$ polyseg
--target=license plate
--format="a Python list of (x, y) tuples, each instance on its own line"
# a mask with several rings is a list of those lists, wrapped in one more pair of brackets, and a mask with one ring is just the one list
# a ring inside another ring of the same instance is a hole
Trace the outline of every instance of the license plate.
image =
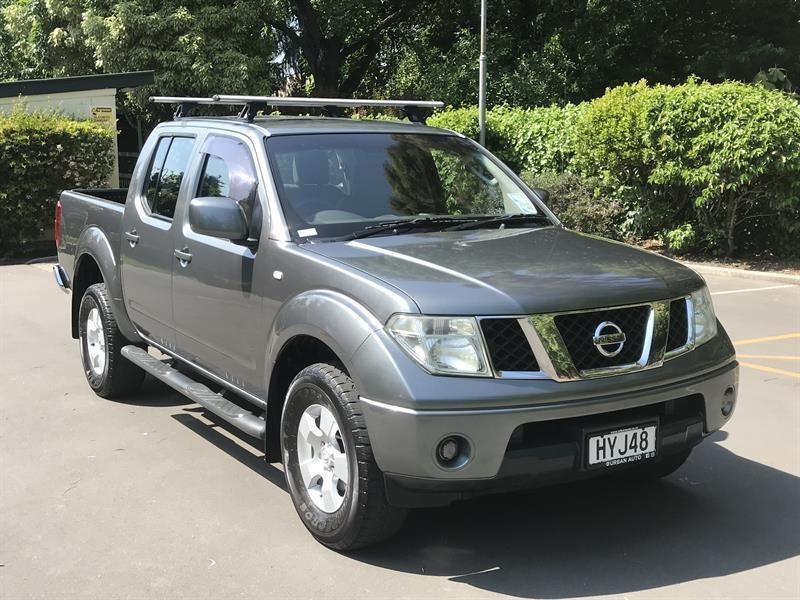
[(654, 458), (656, 454), (657, 438), (657, 423), (647, 423), (608, 432), (588, 434), (586, 440), (586, 463), (588, 468), (609, 467), (637, 462)]

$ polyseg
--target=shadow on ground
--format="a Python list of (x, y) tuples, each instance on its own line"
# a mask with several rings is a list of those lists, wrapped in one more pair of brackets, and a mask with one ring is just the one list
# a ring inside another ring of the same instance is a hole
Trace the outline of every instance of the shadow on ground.
[(351, 554), (351, 558), (391, 570), (439, 576), (487, 590), (520, 597), (570, 598), (648, 590), (692, 580), (724, 576), (800, 555), (800, 478), (743, 458), (710, 440), (696, 449), (686, 466), (667, 479), (647, 484), (622, 484), (601, 480), (511, 495), (488, 497), (457, 504), (447, 508), (415, 512), (399, 536), (385, 545)]
[[(669, 478), (645, 484), (633, 484), (603, 479), (509, 495), (484, 497), (442, 508), (413, 511), (401, 533), (387, 543), (349, 554), (349, 559), (396, 571), (443, 577), (484, 590), (525, 598), (563, 599), (649, 590), (699, 579), (719, 577), (800, 556), (800, 478), (734, 454), (719, 444), (728, 435), (720, 431), (696, 449), (685, 466)], [(245, 436), (200, 407), (190, 406), (172, 417), (285, 491), (283, 472), (263, 460), (260, 442)]]
[[(252, 470), (283, 490), (287, 491), (283, 472), (279, 469), (264, 459), (263, 444), (261, 440), (247, 436), (218, 417), (201, 407), (183, 409), (182, 413), (172, 415), (173, 418)], [(200, 414), (211, 423), (207, 423), (197, 418)], [(226, 436), (221, 430), (227, 431), (230, 435)], [(232, 437), (237, 438), (241, 443), (234, 441)]]
[(131, 395), (113, 398), (111, 401), (121, 404), (146, 407), (149, 406), (166, 407), (175, 406), (175, 407), (193, 404), (191, 400), (173, 390), (165, 384), (154, 378), (149, 375), (146, 375), (141, 387), (136, 393)]

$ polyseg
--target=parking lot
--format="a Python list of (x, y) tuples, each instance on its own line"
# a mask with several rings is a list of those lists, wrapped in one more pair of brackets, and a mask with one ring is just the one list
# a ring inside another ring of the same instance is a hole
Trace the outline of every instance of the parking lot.
[(742, 366), (739, 402), (733, 421), (696, 450), (685, 467), (663, 481), (645, 485), (594, 482), (476, 500), (414, 513), (399, 536), (382, 546), (344, 556), (323, 548), (307, 534), (288, 499), (279, 467), (262, 462), (258, 448), (218, 425), (202, 409), (150, 379), (137, 397), (109, 402), (91, 394), (81, 371), (77, 343), (69, 336), (69, 299), (55, 288), (49, 265), (0, 266), (0, 396), (0, 598), (106, 599), (119, 598), (484, 598), (500, 595), (527, 598), (800, 598), (800, 285), (732, 276), (707, 276), (718, 315), (736, 344)]

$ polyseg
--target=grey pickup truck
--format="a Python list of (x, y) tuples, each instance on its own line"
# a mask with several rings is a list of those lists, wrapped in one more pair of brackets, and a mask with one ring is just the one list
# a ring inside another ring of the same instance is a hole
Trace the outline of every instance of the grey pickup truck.
[[(289, 493), (302, 522), (318, 541), (337, 550), (353, 549), (384, 539), (400, 527), (409, 508), (443, 505), (472, 496), (607, 475), (621, 482), (665, 476), (681, 466), (698, 443), (728, 422), (737, 400), (738, 366), (731, 341), (717, 319), (703, 278), (673, 260), (626, 245), (567, 230), (547, 207), (547, 193), (531, 189), (487, 150), (456, 132), (425, 126), (425, 113), (437, 103), (219, 96), (211, 98), (154, 98), (177, 105), (175, 120), (158, 125), (145, 144), (128, 189), (64, 191), (56, 208), (57, 284), (71, 292), (71, 327), (89, 386), (102, 398), (135, 393), (147, 372), (262, 444), (267, 462), (282, 462)], [(258, 116), (267, 106), (332, 107), (378, 104), (404, 110), (411, 122), (322, 117)], [(192, 112), (216, 104), (242, 105), (239, 117), (192, 117)]]

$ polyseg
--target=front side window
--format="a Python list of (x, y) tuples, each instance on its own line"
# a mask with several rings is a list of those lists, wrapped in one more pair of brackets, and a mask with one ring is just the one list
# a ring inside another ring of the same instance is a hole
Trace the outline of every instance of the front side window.
[(195, 139), (186, 137), (161, 137), (153, 156), (147, 179), (144, 197), (148, 208), (151, 214), (161, 216), (169, 219), (173, 218), (183, 178), (190, 159)]
[(202, 151), (203, 156), (201, 174), (197, 192), (197, 197), (227, 197), (243, 204), (249, 204), (253, 202), (257, 185), (257, 178), (254, 164), (250, 151), (244, 143), (232, 138), (217, 136), (210, 136), (204, 145)]
[(313, 231), (318, 237), (336, 237), (348, 235), (383, 222), (407, 219), (490, 217), (506, 215), (540, 215), (539, 211), (529, 192), (516, 184), (507, 173), (477, 146), (455, 135), (421, 134), (356, 133), (352, 134), (312, 134), (273, 136), (266, 141), (268, 155), (275, 174), (278, 192), (288, 220), (296, 235), (304, 238), (303, 232)]

